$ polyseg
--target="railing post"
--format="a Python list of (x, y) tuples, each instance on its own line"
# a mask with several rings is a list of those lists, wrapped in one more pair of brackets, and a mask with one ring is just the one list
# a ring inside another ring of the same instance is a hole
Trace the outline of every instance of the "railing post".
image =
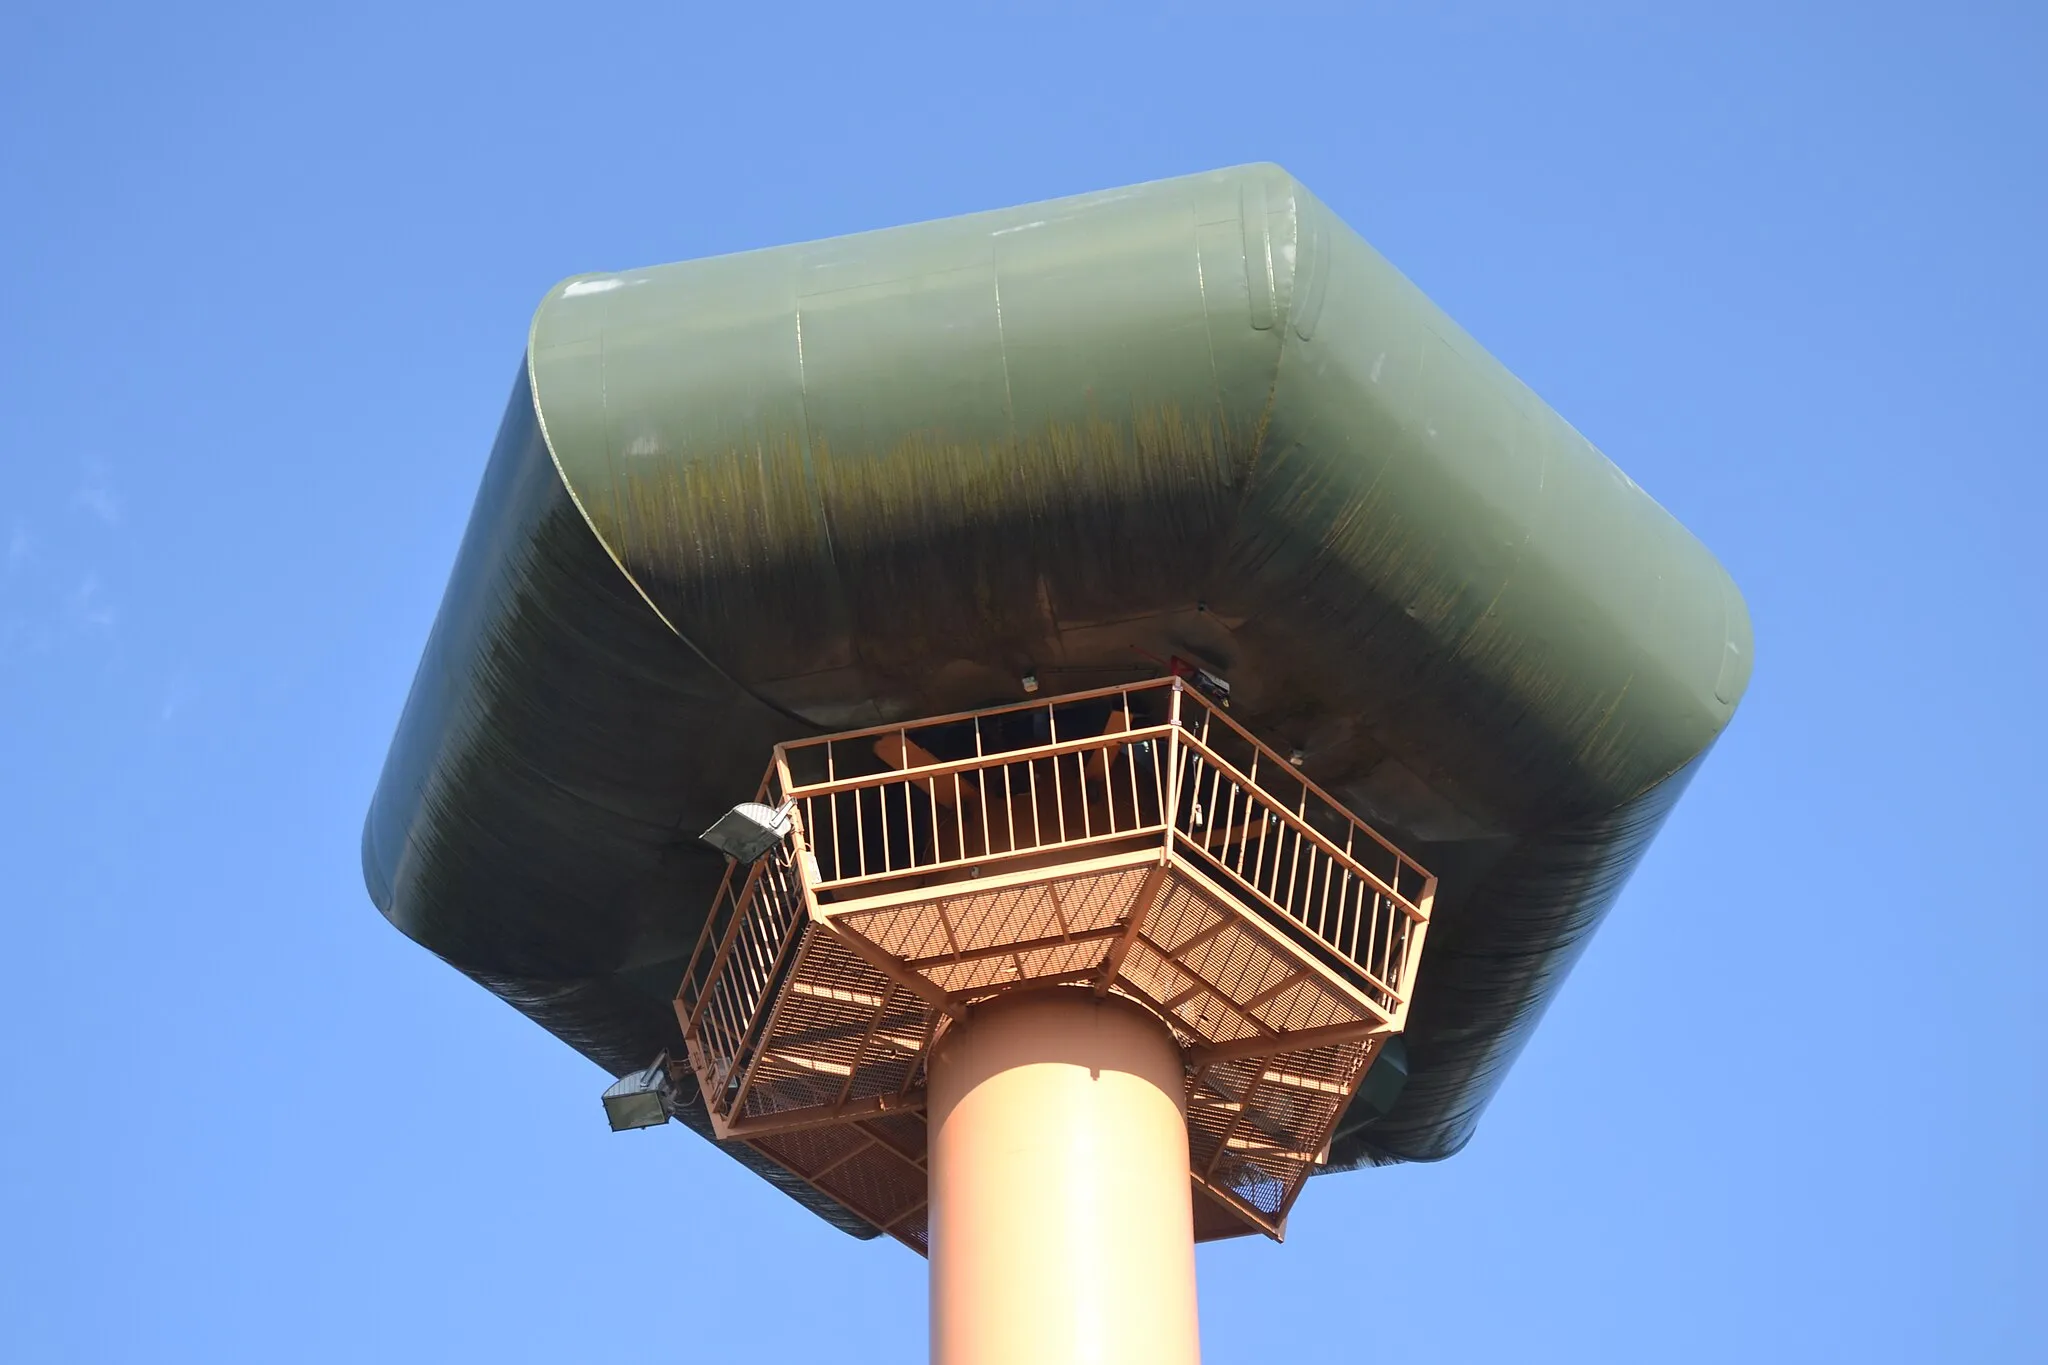
[[(802, 806), (800, 802), (790, 810), (790, 849), (802, 903), (802, 911), (806, 917), (815, 916), (817, 909), (815, 886), (817, 875), (816, 860), (809, 847)], [(785, 785), (785, 794), (790, 789)]]
[(1176, 677), (1170, 686), (1167, 751), (1162, 757), (1167, 764), (1167, 780), (1163, 816), (1164, 834), (1163, 854), (1170, 858), (1173, 850), (1173, 841), (1178, 818), (1183, 749), (1182, 744), (1182, 682)]

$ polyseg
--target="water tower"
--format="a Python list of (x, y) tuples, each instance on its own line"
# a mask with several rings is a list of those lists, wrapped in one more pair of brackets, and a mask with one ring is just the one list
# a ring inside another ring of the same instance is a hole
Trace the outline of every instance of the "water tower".
[(811, 244), (567, 280), (545, 298), (363, 836), (370, 893), (396, 926), (619, 1078), (603, 1098), (615, 1127), (681, 1120), (834, 1225), (930, 1255), (935, 1361), (1195, 1360), (1194, 1241), (1249, 1234), (1279, 1238), (1310, 1176), (1454, 1153), (1740, 697), (1749, 673), (1749, 621), (1729, 577), (1694, 538), (1281, 169), (1257, 165)]

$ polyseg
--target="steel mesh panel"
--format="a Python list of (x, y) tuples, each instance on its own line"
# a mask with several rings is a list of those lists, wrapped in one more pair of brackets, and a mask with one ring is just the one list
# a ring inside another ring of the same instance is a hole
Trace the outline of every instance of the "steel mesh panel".
[(814, 928), (807, 933), (797, 980), (803, 983), (803, 992), (818, 1000), (855, 999), (871, 1005), (884, 999), (897, 987), (886, 975), (857, 955), (834, 935)]
[(1200, 1084), (1212, 1090), (1231, 1103), (1241, 1103), (1258, 1080), (1266, 1063), (1260, 1058), (1241, 1058), (1207, 1068), (1202, 1077)]
[(1275, 1218), (1285, 1207), (1293, 1187), (1306, 1173), (1300, 1163), (1267, 1159), (1246, 1160), (1226, 1151), (1212, 1177), (1212, 1185), (1227, 1190), (1268, 1220)]
[(944, 924), (933, 905), (921, 904), (908, 907), (869, 911), (842, 912), (839, 918), (894, 957), (910, 960), (939, 955), (950, 950)]
[(921, 1255), (929, 1255), (928, 1210), (921, 1206), (901, 1216), (887, 1231)]
[(1320, 1151), (1322, 1137), (1340, 1114), (1341, 1099), (1319, 1092), (1302, 1090), (1278, 1084), (1267, 1084), (1259, 1091), (1256, 1104), (1247, 1111), (1245, 1127), (1262, 1134), (1278, 1147), (1313, 1154)]
[(1154, 949), (1150, 943), (1141, 938), (1132, 947), (1123, 962), (1122, 975), (1151, 1001), (1161, 1003), (1171, 999), (1193, 983), (1186, 973)]
[(1176, 874), (1171, 885), (1154, 909), (1146, 924), (1146, 934), (1163, 952), (1178, 956), (1184, 945), (1215, 926), (1224, 916), (1211, 903), (1207, 894)]
[(1109, 948), (1107, 941), (1097, 940), (1052, 947), (1020, 955), (1023, 979), (1038, 979), (1065, 975), (1099, 967)]
[(805, 1178), (844, 1157), (865, 1139), (853, 1128), (824, 1126), (797, 1130), (754, 1139), (750, 1145), (796, 1174)]
[(1191, 1168), (1198, 1171), (1206, 1169), (1214, 1157), (1226, 1134), (1234, 1125), (1238, 1116), (1237, 1107), (1211, 1093), (1190, 1098), (1187, 1114)]
[(1320, 981), (1307, 976), (1252, 1010), (1254, 1016), (1278, 1033), (1318, 1026), (1334, 1018), (1331, 995)]
[(918, 1054), (892, 1049), (878, 1055), (872, 1051), (862, 1066), (856, 1071), (848, 1088), (848, 1100), (857, 1100), (904, 1092), (920, 1061)]
[(1059, 888), (1059, 904), (1069, 932), (1082, 932), (1109, 927), (1124, 918), (1145, 878), (1145, 868), (1131, 868), (1080, 879)]
[[(877, 1141), (864, 1146), (814, 1180), (816, 1186), (876, 1224), (885, 1225), (926, 1199), (927, 1173), (891, 1148)], [(860, 1140), (870, 1142), (864, 1134)]]
[(891, 1147), (903, 1157), (920, 1165), (924, 1163), (928, 1148), (928, 1132), (926, 1120), (920, 1112), (888, 1115), (864, 1120), (859, 1126)]
[(760, 1062), (740, 1104), (742, 1118), (760, 1118), (782, 1114), (836, 1102), (844, 1082), (843, 1077), (811, 1072), (782, 1062), (771, 1055)]
[(1216, 936), (1187, 954), (1185, 960), (1194, 974), (1205, 979), (1231, 1000), (1245, 1000), (1292, 974), (1296, 969), (1292, 961), (1280, 955), (1256, 933), (1233, 929)]
[(984, 894), (951, 898), (944, 904), (944, 912), (952, 922), (954, 944), (959, 951), (969, 952), (990, 946), (1058, 935), (1059, 929), (1054, 900), (1043, 884), (1008, 888)]
[(1196, 1037), (1211, 1043), (1234, 1042), (1259, 1036), (1259, 1030), (1225, 997), (1205, 988), (1178, 1004), (1174, 1013)]
[(978, 958), (966, 962), (934, 964), (921, 970), (928, 980), (950, 994), (969, 994), (996, 983), (1014, 978), (1015, 974), (1009, 957)]

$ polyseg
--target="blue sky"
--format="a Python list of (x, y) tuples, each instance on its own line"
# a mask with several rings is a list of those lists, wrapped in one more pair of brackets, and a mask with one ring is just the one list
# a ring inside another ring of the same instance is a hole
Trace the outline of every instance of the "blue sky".
[(1285, 164), (1721, 555), (1751, 602), (1760, 658), (1748, 700), (1462, 1156), (1444, 1164), (1342, 1176), (1310, 1186), (1284, 1246), (1239, 1241), (1201, 1254), (1210, 1360), (2009, 1361), (2048, 1358), (2048, 1007), (2043, 1004), (2043, 442), (2048, 41), (2031, 7), (1546, 5), (1144, 12), (855, 11), (353, 6), (343, 13), (14, 3), (0, 15), (0, 474), (0, 849), (9, 985), (0, 995), (0, 1356), (19, 1361), (582, 1360), (629, 1341), (668, 1358), (915, 1360), (923, 1353), (923, 1262), (836, 1234), (682, 1130), (605, 1132), (597, 1070), (389, 929), (363, 894), (357, 833), (540, 295), (560, 276), (800, 240), (1265, 158)]

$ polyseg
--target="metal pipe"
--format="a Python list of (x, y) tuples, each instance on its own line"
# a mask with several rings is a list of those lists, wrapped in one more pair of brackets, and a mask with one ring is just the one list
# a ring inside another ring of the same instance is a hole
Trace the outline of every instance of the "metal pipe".
[(1176, 1041), (1159, 1019), (1132, 1002), (1074, 988), (1012, 993), (975, 1007), (937, 1043), (929, 1067), (931, 1358), (935, 1365), (1048, 1365), (1052, 1362), (1115, 1362), (1119, 1365), (1197, 1365), (1199, 1349), (1183, 1064)]

